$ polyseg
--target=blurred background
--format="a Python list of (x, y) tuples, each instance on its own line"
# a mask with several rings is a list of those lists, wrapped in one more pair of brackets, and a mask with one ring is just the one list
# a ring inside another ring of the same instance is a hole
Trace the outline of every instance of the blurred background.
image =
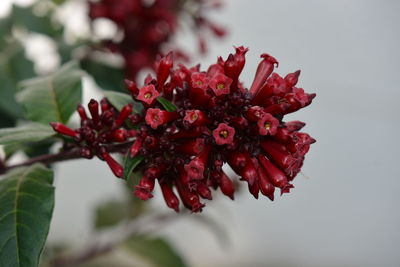
[[(217, 56), (225, 57), (233, 50), (232, 45), (249, 46), (246, 66), (241, 76), (244, 84), (250, 85), (258, 63), (260, 54), (266, 52), (277, 58), (280, 63), (277, 72), (282, 75), (301, 69), (299, 86), (318, 95), (311, 106), (289, 116), (286, 120), (294, 119), (307, 122), (305, 131), (317, 140), (306, 158), (302, 173), (294, 180), (295, 190), (272, 202), (265, 198), (256, 200), (248, 193), (239, 193), (233, 202), (221, 196), (209, 203), (203, 213), (221, 224), (230, 239), (222, 244), (209, 229), (200, 225), (189, 215), (167, 223), (156, 234), (167, 238), (192, 266), (400, 266), (400, 261), (400, 216), (399, 211), (400, 195), (398, 191), (400, 183), (397, 165), (400, 159), (398, 137), (400, 130), (399, 86), (400, 82), (400, 16), (400, 2), (396, 0), (329, 0), (323, 1), (255, 0), (249, 1), (227, 0), (224, 7), (210, 16), (229, 29), (229, 34), (221, 41), (211, 40), (208, 54), (192, 59), (206, 66), (214, 62)], [(124, 189), (120, 181), (114, 179), (106, 165), (96, 160), (76, 160), (57, 165), (55, 212), (50, 231), (49, 243), (70, 242), (80, 245), (88, 239), (92, 230), (93, 210), (99, 203), (111, 199), (122, 199)], [(60, 59), (51, 54), (55, 47), (44, 37), (31, 37), (25, 44), (29, 55), (41, 71), (46, 72), (58, 66)], [(66, 22), (71, 32), (78, 36), (88, 30), (85, 5), (84, 1), (70, 1), (61, 11), (59, 17)], [(182, 29), (174, 39), (189, 52), (196, 45), (192, 35)], [(93, 79), (85, 78), (84, 103), (92, 97), (100, 98)], [(0, 0), (0, 14), (4, 16), (9, 12), (12, 0)], [(156, 209), (166, 209), (158, 191), (150, 205)], [(33, 1), (14, 1), (25, 6)], [(105, 32), (114, 30), (110, 25), (105, 25)]]

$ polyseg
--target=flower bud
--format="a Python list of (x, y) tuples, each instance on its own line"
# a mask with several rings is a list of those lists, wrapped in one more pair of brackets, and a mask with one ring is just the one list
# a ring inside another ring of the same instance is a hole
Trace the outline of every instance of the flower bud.
[(160, 183), (160, 185), (164, 199), (168, 207), (169, 207), (177, 212), (179, 212), (179, 201), (177, 197), (173, 191), (171, 187), (164, 183)]
[(55, 122), (51, 122), (50, 124), (54, 130), (55, 131), (63, 135), (68, 136), (75, 138), (79, 138), (79, 134), (77, 132), (61, 123)]
[(252, 85), (250, 89), (250, 93), (253, 95), (256, 95), (258, 91), (265, 82), (269, 75), (273, 72), (274, 67), (275, 63), (278, 67), (278, 61), (274, 58), (267, 54), (262, 54), (261, 57), (263, 59), (258, 66)]
[(106, 162), (116, 177), (121, 178), (123, 177), (123, 167), (116, 161), (111, 157), (109, 153), (102, 153), (101, 156)]

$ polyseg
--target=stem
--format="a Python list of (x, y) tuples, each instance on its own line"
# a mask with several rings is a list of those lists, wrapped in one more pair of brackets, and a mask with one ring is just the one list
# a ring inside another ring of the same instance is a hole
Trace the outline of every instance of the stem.
[[(80, 148), (78, 147), (70, 150), (60, 152), (56, 154), (51, 154), (41, 155), (30, 159), (24, 162), (8, 166), (4, 166), (4, 167), (0, 165), (0, 174), (3, 174), (14, 168), (32, 165), (36, 163), (41, 163), (45, 165), (49, 165), (53, 163), (69, 160), (73, 159), (82, 158), (80, 154)], [(134, 142), (128, 142), (121, 144), (116, 144), (105, 146), (107, 150), (112, 153), (115, 152), (120, 152), (128, 148)]]
[(97, 235), (93, 236), (91, 242), (84, 247), (78, 249), (73, 253), (66, 254), (57, 256), (50, 260), (50, 266), (55, 267), (77, 266), (114, 250), (118, 245), (138, 234), (153, 233), (158, 230), (168, 222), (182, 217), (186, 213), (176, 214), (171, 212), (171, 213), (160, 214), (152, 216), (148, 216), (147, 218), (140, 220), (140, 219), (131, 221), (126, 224), (121, 225), (109, 230), (97, 233)]

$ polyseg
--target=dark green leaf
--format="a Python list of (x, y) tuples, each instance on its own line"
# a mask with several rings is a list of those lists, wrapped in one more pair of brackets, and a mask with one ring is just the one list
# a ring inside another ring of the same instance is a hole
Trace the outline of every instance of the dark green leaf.
[(125, 243), (125, 247), (130, 251), (135, 254), (142, 257), (147, 261), (154, 267), (182, 267), (186, 266), (183, 259), (171, 245), (165, 239), (157, 238), (151, 238), (143, 236), (135, 236), (129, 240)]
[(92, 76), (100, 88), (104, 90), (123, 92), (127, 91), (126, 90), (124, 83), (125, 74), (123, 69), (114, 67), (103, 63), (98, 61), (88, 59), (81, 62), (82, 69)]
[(159, 103), (161, 103), (163, 107), (164, 107), (166, 111), (173, 112), (177, 110), (177, 107), (172, 103), (166, 99), (162, 97), (158, 97), (157, 99)]
[(55, 73), (46, 77), (42, 77), (24, 81), (20, 83), (20, 92), (16, 95), (17, 100), (23, 107), (27, 118), (33, 121), (44, 123), (56, 121), (67, 123), (70, 117), (75, 110), (77, 103), (81, 102), (82, 94), (82, 85), (81, 80), (83, 73), (78, 67), (77, 62), (71, 62), (66, 64), (59, 70)]
[(130, 175), (134, 170), (140, 163), (144, 158), (140, 155), (138, 155), (132, 158), (132, 156), (131, 158), (128, 152), (126, 156), (125, 155), (124, 166), (124, 178), (127, 179), (128, 179)]
[(52, 136), (55, 134), (53, 130), (50, 126), (45, 125), (36, 123), (32, 123), (18, 127), (0, 129), (0, 145), (12, 145), (24, 143), (29, 142), (37, 142), (43, 140)]
[(25, 79), (31, 78), (35, 76), (33, 63), (25, 57), (23, 47), (17, 42), (9, 42), (0, 55), (0, 116), (5, 116), (14, 121), (22, 116), (22, 110), (15, 100), (15, 95), (17, 83)]
[(121, 110), (123, 106), (124, 106), (130, 103), (133, 104), (133, 113), (138, 113), (142, 112), (143, 108), (143, 106), (139, 103), (133, 100), (131, 96), (127, 94), (123, 93), (108, 91), (104, 91), (106, 92), (103, 92), (105, 97), (109, 100), (112, 105), (119, 110)]
[(15, 118), (8, 115), (3, 112), (0, 111), (0, 128), (2, 128), (11, 127), (15, 125)]
[(7, 174), (0, 177), (0, 262), (0, 266), (29, 266), (38, 266), (40, 256), (44, 246), (49, 229), (50, 222), (52, 215), (54, 204), (53, 172), (40, 165), (34, 165), (29, 167), (16, 169), (11, 171)]

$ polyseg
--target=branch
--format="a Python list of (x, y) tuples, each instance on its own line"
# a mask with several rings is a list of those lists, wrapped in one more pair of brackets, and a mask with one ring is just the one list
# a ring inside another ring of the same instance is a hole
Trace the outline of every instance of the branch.
[[(74, 159), (81, 158), (83, 157), (80, 154), (80, 148), (77, 147), (70, 150), (60, 152), (56, 154), (51, 154), (41, 155), (30, 159), (24, 162), (4, 167), (0, 166), (0, 174), (3, 174), (14, 168), (32, 165), (36, 163), (41, 163), (45, 165), (49, 165), (53, 163)], [(112, 153), (115, 152), (120, 152), (128, 148), (134, 142), (128, 142), (121, 144), (116, 144), (105, 146), (107, 150)]]
[(171, 212), (168, 213), (151, 216), (141, 220), (135, 220), (109, 230), (97, 233), (85, 247), (77, 249), (76, 252), (68, 255), (63, 255), (57, 256), (50, 261), (50, 266), (57, 267), (77, 266), (114, 250), (117, 246), (135, 235), (142, 233), (154, 233), (155, 230), (158, 230), (169, 221), (182, 217), (186, 213), (184, 212), (177, 214)]

